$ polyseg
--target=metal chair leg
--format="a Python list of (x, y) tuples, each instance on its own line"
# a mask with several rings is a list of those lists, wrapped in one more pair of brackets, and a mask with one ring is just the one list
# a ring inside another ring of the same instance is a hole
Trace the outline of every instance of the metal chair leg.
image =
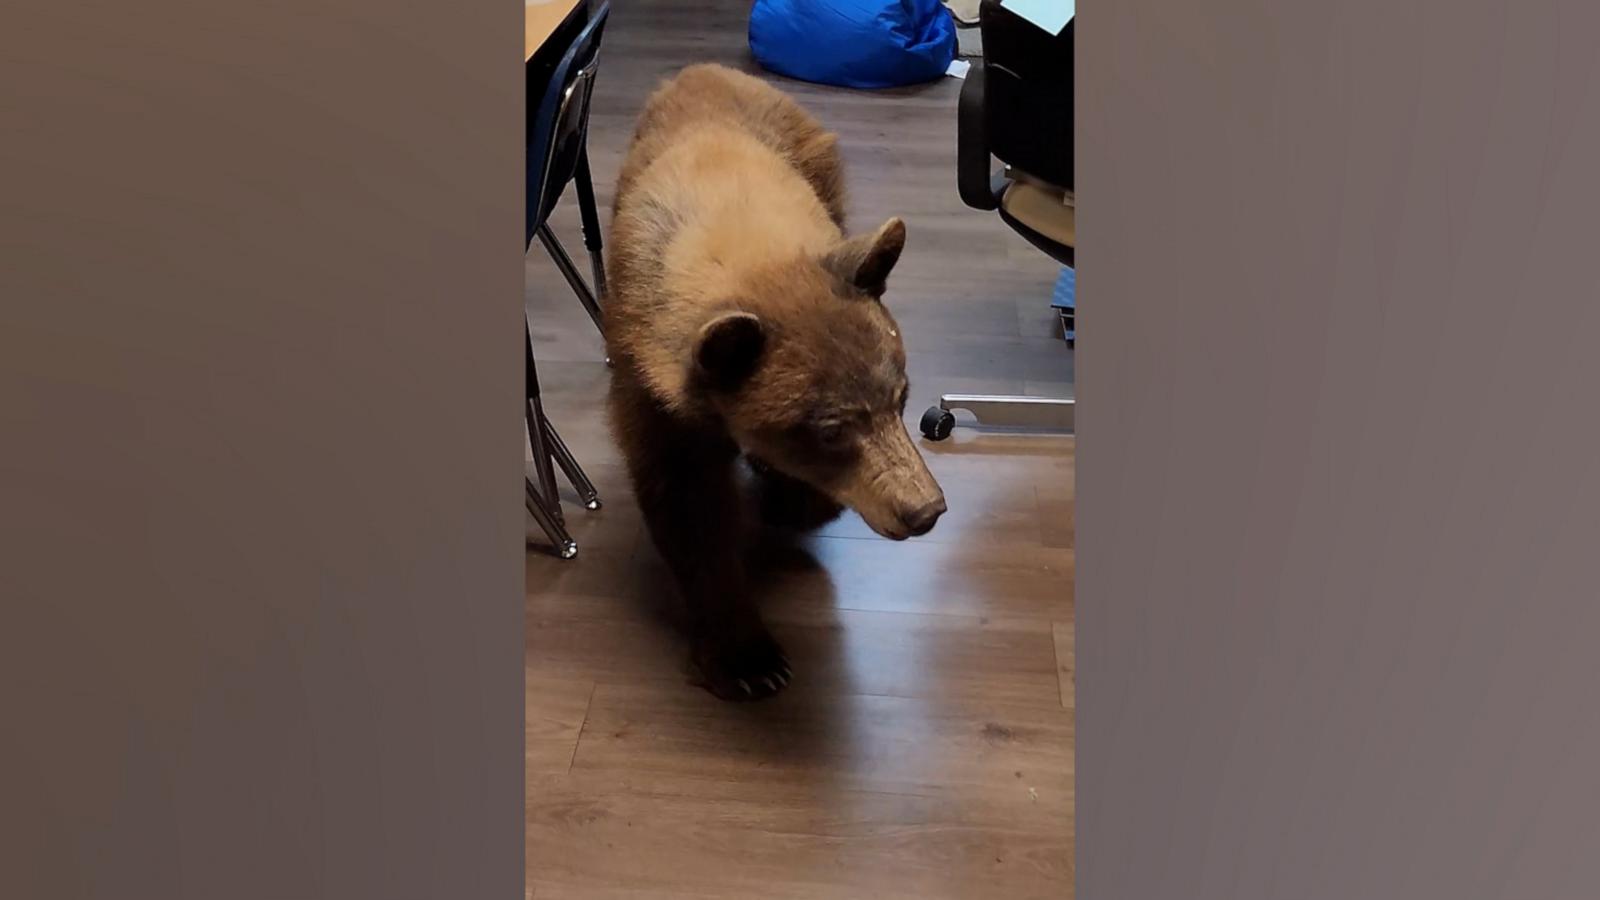
[(598, 300), (578, 272), (573, 262), (563, 246), (546, 224), (537, 228), (536, 235), (545, 248), (597, 327), (603, 332), (603, 319)]
[(525, 418), (530, 447), (539, 491), (549, 504), (546, 511), (557, 522), (563, 521), (552, 463), (552, 453), (547, 440), (546, 419), (543, 413), (531, 344), (531, 334), (525, 334), (526, 404)]
[(563, 524), (554, 517), (531, 480), (525, 479), (526, 505), (528, 510), (546, 533), (560, 559), (571, 559), (576, 556), (578, 548)]
[(586, 141), (580, 148), (574, 179), (582, 222), (583, 238), (590, 257), (594, 293), (603, 304), (608, 295), (603, 257), (602, 236)]
[[(935, 441), (943, 440), (949, 436), (955, 424), (954, 410), (966, 410), (975, 417), (980, 425), (1051, 432), (1075, 433), (1075, 400), (1025, 396), (946, 394), (941, 397), (938, 404), (924, 411), (920, 424), (924, 436)], [(1064, 267), (1056, 284), (1052, 305), (1058, 312), (1063, 336), (1070, 346), (1075, 341), (1075, 304), (1073, 300), (1076, 276), (1069, 267)]]
[(601, 502), (597, 491), (547, 418), (543, 422), (547, 446), (556, 463), (560, 467), (579, 496), (585, 508), (591, 510), (601, 509)]
[(550, 539), (562, 559), (572, 559), (577, 553), (577, 544), (566, 530), (554, 473), (555, 465), (559, 465), (587, 509), (596, 510), (602, 506), (598, 493), (543, 411), (531, 341), (531, 329), (525, 321), (525, 361), (526, 425), (538, 484), (525, 478), (527, 508)]
[(948, 394), (941, 396), (939, 403), (925, 411), (920, 424), (922, 433), (931, 440), (942, 440), (948, 437), (956, 423), (952, 410), (965, 410), (973, 414), (981, 425), (1055, 432), (1073, 433), (1075, 429), (1075, 400), (1020, 396)]
[(529, 434), (534, 466), (540, 492), (549, 502), (549, 511), (553, 518), (559, 522), (564, 522), (564, 515), (559, 504), (559, 494), (555, 480), (552, 462), (552, 449), (548, 440), (549, 434), (544, 427), (545, 419), (539, 401), (535, 398), (529, 402), (527, 417), (530, 423)]

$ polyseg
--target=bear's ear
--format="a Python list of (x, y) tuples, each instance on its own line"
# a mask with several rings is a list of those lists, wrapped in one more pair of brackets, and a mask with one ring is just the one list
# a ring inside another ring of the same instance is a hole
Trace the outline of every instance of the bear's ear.
[(755, 371), (766, 344), (765, 329), (759, 317), (746, 312), (729, 312), (717, 316), (702, 326), (697, 336), (694, 351), (694, 362), (699, 372), (716, 388), (727, 390), (736, 388)]
[(852, 286), (876, 298), (881, 298), (886, 289), (886, 279), (901, 255), (906, 237), (906, 228), (903, 220), (897, 217), (889, 220), (874, 232), (846, 240), (822, 258), (824, 267)]

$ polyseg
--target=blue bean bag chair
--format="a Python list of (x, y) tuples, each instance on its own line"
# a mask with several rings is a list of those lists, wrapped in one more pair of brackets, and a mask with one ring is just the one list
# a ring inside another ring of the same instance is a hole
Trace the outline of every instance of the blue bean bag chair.
[(923, 82), (942, 77), (956, 54), (956, 35), (952, 17), (939, 0), (754, 0), (749, 22), (749, 43), (756, 61), (765, 68), (780, 75), (811, 82), (855, 88), (875, 89)]

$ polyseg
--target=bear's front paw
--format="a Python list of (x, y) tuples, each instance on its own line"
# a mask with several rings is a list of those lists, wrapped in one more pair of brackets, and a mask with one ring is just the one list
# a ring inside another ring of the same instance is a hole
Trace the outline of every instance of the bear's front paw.
[(741, 636), (709, 635), (696, 641), (693, 653), (693, 661), (698, 683), (720, 699), (732, 701), (746, 701), (764, 699), (782, 690), (792, 678), (792, 672), (788, 661), (777, 642), (762, 628)]

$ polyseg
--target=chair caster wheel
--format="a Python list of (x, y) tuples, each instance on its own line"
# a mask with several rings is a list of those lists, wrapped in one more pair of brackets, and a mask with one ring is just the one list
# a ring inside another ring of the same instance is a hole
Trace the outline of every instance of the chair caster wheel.
[(924, 436), (933, 441), (942, 441), (950, 435), (955, 424), (955, 418), (953, 413), (938, 406), (934, 406), (927, 409), (920, 420), (920, 429)]
[(568, 540), (562, 545), (556, 548), (558, 557), (564, 560), (570, 560), (576, 557), (579, 548), (575, 542)]

